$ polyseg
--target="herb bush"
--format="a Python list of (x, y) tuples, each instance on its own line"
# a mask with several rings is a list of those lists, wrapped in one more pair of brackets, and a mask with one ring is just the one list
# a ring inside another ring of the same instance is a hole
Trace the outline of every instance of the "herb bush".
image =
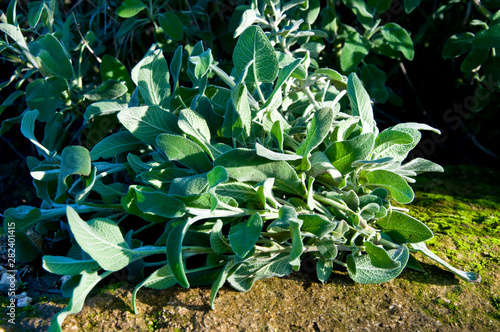
[[(62, 286), (63, 295), (71, 297), (68, 307), (54, 317), (51, 329), (60, 331), (65, 315), (80, 312), (87, 294), (101, 281), (116, 271), (127, 269), (131, 282), (138, 282), (133, 295), (133, 306), (138, 290), (143, 287), (162, 289), (178, 284), (182, 286), (212, 285), (210, 303), (213, 309), (216, 293), (226, 282), (238, 291), (248, 291), (257, 279), (285, 276), (298, 269), (305, 256), (315, 257), (318, 280), (326, 283), (334, 268), (346, 269), (350, 278), (359, 283), (382, 283), (397, 277), (405, 267), (423, 270), (413, 255), (419, 252), (467, 282), (480, 282), (479, 274), (455, 269), (426, 248), (425, 242), (433, 237), (432, 231), (423, 223), (409, 216), (400, 205), (410, 203), (415, 196), (410, 185), (421, 172), (443, 171), (441, 166), (421, 158), (406, 161), (408, 155), (421, 139), (421, 131), (439, 131), (425, 124), (404, 122), (380, 131), (375, 122), (370, 97), (356, 73), (345, 76), (330, 68), (318, 66), (317, 54), (304, 46), (304, 38), (315, 37), (322, 38), (322, 34), (291, 18), (305, 1), (265, 1), (243, 13), (232, 58), (233, 70), (229, 73), (220, 68), (212, 52), (198, 41), (184, 62), (184, 47), (178, 45), (169, 62), (155, 43), (129, 73), (118, 65), (109, 67), (109, 75), (125, 86), (129, 77), (131, 86), (110, 95), (110, 88), (94, 89), (95, 102), (87, 106), (82, 117), (91, 124), (101, 118), (114, 118), (120, 129), (105, 132), (106, 136), (88, 148), (76, 143), (84, 137), (79, 131), (71, 142), (58, 149), (38, 140), (35, 129), (43, 111), (31, 106), (21, 116), (21, 133), (34, 144), (41, 158), (29, 157), (27, 161), (38, 195), (43, 201), (40, 207), (22, 206), (5, 211), (4, 226), (15, 223), (17, 261), (28, 262), (43, 254), (27, 234), (33, 227), (41, 234), (54, 234), (52, 242), (64, 241), (72, 243), (70, 249), (60, 255), (43, 255), (43, 268), (52, 273), (71, 276)], [(46, 66), (52, 54), (55, 37), (45, 37), (38, 55)], [(51, 71), (43, 81), (58, 80), (63, 73)], [(9, 35), (13, 30), (3, 23), (1, 27)], [(394, 52), (403, 52), (396, 43), (391, 43)], [(16, 40), (21, 47), (24, 38)]]

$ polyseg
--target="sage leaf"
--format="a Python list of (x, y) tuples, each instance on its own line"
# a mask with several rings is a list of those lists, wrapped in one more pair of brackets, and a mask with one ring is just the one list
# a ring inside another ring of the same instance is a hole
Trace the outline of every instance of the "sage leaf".
[(366, 133), (348, 140), (335, 142), (326, 149), (325, 152), (332, 164), (338, 171), (344, 175), (354, 170), (352, 163), (358, 160), (364, 160), (371, 153), (375, 141), (375, 137), (374, 133)]
[(39, 121), (46, 122), (51, 118), (57, 109), (63, 105), (63, 101), (61, 95), (69, 89), (68, 83), (64, 78), (58, 77), (51, 77), (44, 79), (40, 78), (33, 81), (26, 86), (26, 102), (30, 110), (37, 110), (40, 112)]
[(227, 279), (229, 275), (231, 270), (235, 265), (233, 261), (229, 261), (224, 267), (224, 268), (219, 274), (216, 281), (213, 284), (211, 289), (210, 300), (210, 305), (212, 310), (215, 310), (214, 305), (214, 301), (218, 292), (219, 289), (223, 286)]
[(128, 18), (132, 17), (136, 15), (143, 10), (147, 8), (147, 6), (140, 0), (124, 0), (120, 6), (118, 7), (116, 11), (117, 15), (123, 18)]
[(334, 117), (334, 111), (330, 108), (321, 108), (315, 112), (311, 123), (309, 127), (307, 132), (306, 139), (301, 143), (297, 149), (296, 153), (302, 156), (307, 159), (311, 151), (320, 145), (329, 133), (332, 126), (333, 121)]
[(482, 280), (479, 274), (475, 272), (468, 272), (462, 271), (456, 268), (455, 268), (428, 249), (424, 242), (420, 242), (422, 243), (417, 243), (411, 244), (412, 248), (419, 251), (427, 257), (433, 260), (458, 277), (463, 280), (470, 283), (478, 283)]
[(414, 55), (414, 51), (413, 42), (407, 31), (397, 24), (392, 22), (385, 24), (382, 28), (381, 33), (388, 44), (392, 49), (396, 51), (401, 52), (405, 58), (409, 60), (413, 60)]
[(277, 56), (271, 43), (266, 36), (261, 28), (257, 26), (250, 26), (241, 34), (234, 49), (233, 60), (238, 75), (241, 75), (247, 64), (253, 61), (253, 63), (248, 70), (248, 73), (246, 77), (246, 82), (253, 83), (257, 82), (264, 83), (269, 83), (274, 82), (278, 74), (279, 68)]
[(280, 277), (288, 275), (292, 272), (292, 268), (289, 262), (289, 253), (281, 253), (273, 257), (267, 258), (255, 258), (241, 263), (227, 280), (234, 289), (244, 292), (250, 290), (256, 280), (273, 277)]
[(106, 100), (104, 101), (99, 101), (91, 104), (87, 108), (84, 114), (84, 117), (87, 121), (95, 118), (95, 117), (108, 115), (117, 113), (122, 110), (127, 108), (127, 103), (120, 100)]
[(138, 190), (138, 188), (134, 188), (136, 195), (136, 204), (143, 212), (150, 213), (161, 216), (167, 218), (175, 218), (184, 216), (186, 212), (186, 207), (184, 203), (180, 200), (174, 197), (159, 191)]
[(399, 175), (393, 172), (385, 170), (375, 170), (366, 174), (366, 178), (368, 181), (369, 185), (382, 187), (388, 190), (391, 194), (394, 200), (399, 203), (406, 204), (412, 202), (414, 197), (414, 193), (412, 189), (404, 179)]
[(381, 228), (382, 232), (388, 235), (396, 243), (416, 243), (428, 241), (433, 238), (433, 232), (425, 224), (414, 218), (398, 211), (391, 211), (385, 218), (377, 220), (377, 225)]
[(156, 142), (160, 150), (171, 160), (179, 161), (181, 163), (199, 173), (209, 172), (212, 168), (212, 164), (202, 148), (194, 142), (181, 136), (166, 134), (162, 134), (157, 136)]
[(119, 227), (111, 219), (99, 218), (93, 219), (87, 222), (81, 219), (77, 212), (69, 206), (67, 206), (67, 215), (69, 224), (72, 232), (77, 242), (83, 250), (87, 253), (104, 269), (110, 271), (117, 271), (130, 264), (133, 260), (134, 254), (133, 250), (129, 248), (124, 239)]
[(360, 284), (373, 284), (386, 282), (393, 279), (399, 275), (407, 264), (409, 257), (409, 249), (403, 244), (397, 249), (392, 249), (387, 251), (389, 258), (399, 263), (399, 266), (394, 268), (382, 268), (373, 266), (369, 255), (365, 255), (357, 256), (349, 255), (348, 266), (348, 273), (351, 279)]
[(343, 72), (352, 72), (363, 59), (370, 51), (371, 46), (370, 42), (363, 37), (357, 32), (352, 32), (348, 34), (348, 35), (341, 53), (340, 58), (340, 62), (341, 68)]
[(360, 117), (363, 130), (362, 131), (363, 134), (368, 133), (375, 132), (377, 127), (375, 121), (373, 117), (373, 110), (371, 104), (370, 98), (368, 94), (364, 88), (361, 81), (355, 73), (353, 73), (348, 76), (347, 91), (348, 97), (350, 101), (352, 109), (353, 115)]
[(372, 242), (366, 241), (362, 244), (365, 246), (365, 250), (369, 257), (370, 257), (370, 261), (373, 266), (378, 268), (387, 269), (397, 268), (401, 266), (401, 262), (395, 260), (390, 257), (386, 250), (373, 244)]
[(303, 158), (302, 157), (298, 155), (292, 154), (278, 153), (268, 149), (256, 142), (255, 146), (255, 150), (257, 155), (264, 158), (271, 160), (278, 161), (280, 160), (287, 161), (299, 160)]
[(62, 275), (79, 275), (85, 271), (90, 273), (101, 268), (96, 261), (92, 259), (86, 260), (78, 260), (67, 257), (61, 256), (56, 256), (44, 255), (42, 261), (42, 265), (44, 269), (52, 273)]
[(61, 166), (58, 179), (57, 196), (58, 197), (62, 196), (66, 191), (68, 187), (66, 180), (68, 176), (73, 175), (79, 175), (88, 176), (91, 172), (91, 160), (89, 151), (85, 148), (81, 146), (68, 146), (63, 149), (61, 156)]
[(331, 260), (327, 260), (320, 258), (316, 263), (316, 271), (318, 280), (322, 282), (323, 284), (328, 280), (332, 273), (333, 269), (333, 263)]
[(178, 118), (171, 113), (157, 106), (144, 106), (140, 107), (135, 107), (124, 109), (118, 113), (118, 118), (122, 125), (126, 128), (137, 138), (145, 143), (155, 145), (157, 136), (163, 133), (169, 133), (175, 135), (181, 133), (177, 124)]
[(84, 94), (85, 98), (91, 101), (101, 101), (111, 99), (115, 99), (120, 97), (127, 93), (128, 89), (125, 82), (122, 82), (114, 80), (107, 80), (100, 85), (96, 88)]
[(132, 151), (143, 145), (144, 144), (140, 141), (133, 135), (129, 132), (123, 131), (111, 135), (105, 138), (95, 145), (90, 152), (90, 156), (92, 161), (98, 160), (100, 158), (110, 158), (118, 155), (124, 153)]
[(107, 54), (102, 57), (102, 61), (100, 65), (100, 71), (103, 82), (111, 80), (117, 81), (121, 81), (125, 82), (127, 89), (130, 94), (134, 92), (134, 85), (131, 79), (128, 71), (124, 65), (120, 61), (115, 58)]
[(170, 76), (167, 62), (166, 61), (161, 50), (155, 50), (147, 53), (143, 59), (132, 69), (132, 79), (139, 89), (140, 94), (148, 106), (159, 106), (165, 109), (169, 109), (170, 105), (170, 87), (169, 80)]
[(275, 185), (287, 192), (295, 193), (303, 196), (306, 192), (305, 186), (291, 166), (284, 161), (271, 161), (256, 154), (254, 150), (242, 149), (234, 149), (223, 154), (214, 160), (214, 166), (223, 166), (227, 171), (230, 177), (243, 182), (260, 182), (264, 181), (268, 178), (276, 178)]
[(223, 236), (222, 230), (223, 224), (222, 220), (218, 219), (215, 223), (210, 234), (210, 245), (213, 250), (218, 254), (223, 254), (232, 251), (231, 247), (224, 235)]
[(162, 14), (158, 15), (157, 18), (158, 22), (166, 35), (174, 41), (182, 41), (184, 36), (184, 30), (183, 32), (184, 27), (180, 19), (175, 13), (166, 11)]
[(42, 71), (51, 76), (57, 76), (69, 80), (73, 77), (73, 68), (66, 50), (64, 48), (57, 38), (50, 34), (44, 34), (35, 41), (34, 41), (29, 44), (29, 51), (40, 61)]
[(246, 256), (254, 247), (261, 234), (263, 223), (260, 214), (256, 213), (251, 215), (247, 222), (241, 223), (236, 224), (230, 228), (229, 233), (229, 242), (235, 254), (242, 258), (246, 257)]

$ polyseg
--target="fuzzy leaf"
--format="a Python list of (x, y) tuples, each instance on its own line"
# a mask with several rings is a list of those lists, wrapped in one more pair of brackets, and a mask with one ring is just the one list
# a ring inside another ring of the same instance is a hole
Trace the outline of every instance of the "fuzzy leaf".
[(242, 75), (241, 74), (249, 62), (254, 61), (248, 70), (246, 82), (252, 83), (256, 82), (265, 83), (269, 83), (274, 82), (278, 74), (279, 66), (277, 56), (271, 43), (260, 27), (256, 26), (250, 26), (241, 34), (234, 49), (233, 60), (238, 75)]
[(362, 284), (373, 284), (386, 282), (395, 278), (400, 274), (408, 262), (409, 256), (409, 250), (404, 244), (398, 249), (392, 249), (387, 251), (389, 258), (399, 263), (399, 267), (389, 268), (382, 268), (373, 266), (370, 256), (368, 255), (355, 256), (349, 255), (347, 260), (352, 263), (348, 264), (348, 272), (350, 277), (356, 282)]
[(393, 211), (384, 218), (377, 220), (377, 224), (385, 234), (389, 235), (395, 243), (413, 243), (424, 242), (433, 238), (433, 233), (428, 226), (416, 219), (403, 213), (397, 211)]
[(232, 248), (236, 255), (243, 258), (251, 251), (260, 237), (262, 229), (263, 223), (260, 214), (256, 213), (251, 215), (247, 222), (241, 223), (236, 224), (230, 228), (229, 233), (229, 242)]
[(181, 133), (177, 124), (178, 118), (171, 113), (157, 106), (144, 106), (140, 107), (135, 107), (124, 109), (118, 113), (118, 118), (124, 127), (128, 129), (136, 138), (148, 144), (155, 145), (157, 136), (163, 133), (167, 133), (175, 135)]

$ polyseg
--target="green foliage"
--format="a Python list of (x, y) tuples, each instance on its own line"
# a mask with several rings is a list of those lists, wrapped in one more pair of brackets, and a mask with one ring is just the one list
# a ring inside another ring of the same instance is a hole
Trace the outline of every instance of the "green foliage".
[[(6, 210), (4, 226), (15, 223), (18, 261), (30, 261), (43, 254), (27, 235), (29, 230), (57, 219), (62, 226), (53, 235), (63, 236), (74, 245), (70, 253), (43, 257), (43, 265), (49, 272), (74, 276), (62, 288), (73, 297), (68, 307), (54, 318), (51, 329), (59, 330), (66, 314), (79, 312), (90, 289), (112, 272), (127, 268), (140, 278), (150, 273), (134, 290), (133, 302), (140, 287), (160, 288), (212, 284), (211, 307), (219, 289), (227, 282), (237, 290), (248, 291), (258, 279), (289, 275), (307, 255), (318, 259), (317, 278), (326, 283), (334, 268), (346, 269), (351, 278), (358, 283), (380, 283), (396, 278), (419, 251), (466, 281), (479, 282), (479, 275), (453, 268), (426, 248), (424, 242), (434, 237), (430, 229), (392, 203), (409, 204), (415, 196), (410, 185), (421, 172), (444, 171), (440, 166), (422, 158), (406, 161), (407, 156), (420, 140), (422, 130), (440, 131), (421, 123), (399, 123), (380, 132), (375, 121), (371, 96), (378, 102), (390, 100), (391, 90), (386, 86), (387, 74), (368, 57), (394, 59), (395, 65), (414, 58), (414, 43), (407, 30), (393, 22), (383, 24), (380, 15), (390, 9), (392, 1), (341, 1), (358, 21), (357, 29), (342, 22), (332, 3), (321, 9), (319, 1), (256, 1), (235, 10), (234, 36), (238, 38), (231, 59), (219, 59), (215, 51), (200, 42), (190, 43), (195, 35), (181, 4), (176, 11), (159, 1), (127, 0), (114, 5), (118, 21), (124, 18), (115, 38), (129, 40), (139, 30), (154, 26), (155, 44), (137, 48), (146, 55), (128, 71), (128, 64), (108, 55), (102, 56), (106, 28), (98, 34), (90, 30), (76, 42), (71, 26), (79, 22), (73, 16), (61, 19), (53, 1), (31, 4), (27, 19), (28, 29), (21, 29), (16, 15), (9, 12), (0, 28), (5, 33), (4, 56), (20, 64), (12, 80), (22, 86), (21, 70), (35, 77), (21, 93), (12, 94), (5, 107), (24, 95), (28, 108), (15, 120), (21, 123), (21, 133), (36, 146), (41, 159), (32, 157), (28, 163), (43, 208), (23, 206)], [(497, 22), (477, 33), (455, 36), (445, 45), (446, 57), (454, 57), (469, 52), (466, 68), (486, 60), (497, 46)], [(338, 55), (328, 69), (320, 55), (327, 40), (332, 41)], [(405, 12), (412, 12), (421, 1), (404, 1)], [(44, 139), (38, 141), (35, 128), (45, 123)], [(49, 129), (59, 125), (69, 138), (69, 143), (60, 132)], [(80, 22), (95, 19), (80, 13)], [(41, 37), (25, 39), (27, 31)]]

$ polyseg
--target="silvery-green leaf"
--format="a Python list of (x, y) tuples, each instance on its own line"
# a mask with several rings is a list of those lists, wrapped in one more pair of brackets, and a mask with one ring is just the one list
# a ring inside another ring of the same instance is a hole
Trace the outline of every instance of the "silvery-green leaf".
[(326, 149), (325, 153), (328, 157), (335, 168), (344, 175), (350, 172), (355, 168), (352, 165), (353, 162), (359, 160), (364, 160), (369, 155), (373, 148), (375, 137), (375, 133), (366, 133), (348, 140), (335, 142)]
[(245, 292), (251, 289), (255, 281), (263, 278), (280, 277), (290, 274), (292, 272), (292, 268), (289, 262), (289, 253), (281, 253), (273, 257), (267, 258), (260, 258), (262, 259), (255, 258), (240, 264), (238, 267), (227, 280), (232, 287), (239, 291)]
[(470, 283), (478, 283), (482, 280), (479, 274), (475, 272), (467, 272), (459, 270), (455, 268), (428, 249), (424, 242), (419, 243), (415, 243), (411, 244), (411, 248), (417, 250), (429, 258), (433, 260), (442, 266), (446, 269), (454, 274), (461, 279)]
[(231, 252), (231, 247), (226, 238), (223, 234), (222, 231), (223, 224), (222, 220), (218, 219), (214, 225), (210, 234), (210, 243), (211, 247), (214, 251), (215, 252), (219, 254), (223, 254), (229, 252)]
[(376, 124), (373, 115), (373, 110), (371, 104), (370, 97), (363, 86), (361, 81), (354, 72), (348, 76), (347, 92), (350, 102), (352, 110), (353, 115), (360, 117), (363, 130), (362, 133), (369, 133), (377, 131)]
[(42, 261), (42, 265), (44, 269), (52, 273), (63, 275), (78, 275), (85, 271), (90, 272), (98, 270), (100, 267), (98, 263), (93, 259), (87, 260), (78, 260), (67, 257), (61, 256), (56, 256), (44, 255)]
[(412, 60), (414, 56), (414, 49), (413, 42), (407, 31), (403, 28), (397, 24), (392, 22), (385, 24), (382, 28), (381, 33), (386, 41), (393, 50), (401, 52), (406, 59)]
[(388, 129), (378, 134), (375, 141), (375, 145), (372, 154), (372, 159), (378, 159), (388, 157), (392, 157), (395, 153), (395, 151), (402, 151), (407, 149), (406, 145), (413, 143), (413, 136), (408, 133), (398, 130), (392, 130)]
[(26, 102), (31, 111), (38, 110), (40, 113), (39, 120), (43, 122), (48, 121), (53, 115), (57, 109), (63, 105), (63, 101), (61, 97), (62, 94), (69, 89), (68, 83), (64, 78), (58, 77), (51, 77), (46, 79), (40, 78), (35, 80), (28, 84), (26, 88)]
[(168, 66), (161, 50), (155, 50), (147, 53), (143, 59), (132, 69), (131, 78), (138, 87), (141, 95), (147, 106), (159, 106), (165, 109), (169, 109), (170, 105), (170, 85), (169, 81), (170, 77)]
[(199, 173), (203, 173), (212, 169), (212, 165), (204, 150), (199, 145), (192, 141), (181, 136), (166, 134), (162, 134), (157, 136), (156, 142), (160, 150), (167, 156), (169, 160), (173, 160), (181, 162), (181, 163)]
[(348, 257), (348, 272), (351, 279), (361, 284), (371, 284), (387, 282), (397, 277), (402, 271), (406, 265), (409, 258), (409, 249), (403, 244), (397, 249), (392, 249), (387, 251), (389, 258), (399, 263), (399, 266), (394, 268), (382, 268), (373, 266), (369, 255), (354, 256), (350, 255)]
[(148, 144), (155, 145), (157, 136), (163, 133), (176, 134), (180, 134), (181, 132), (177, 124), (178, 118), (174, 115), (166, 110), (156, 106), (143, 106), (141, 107), (135, 107), (124, 109), (118, 113), (118, 118), (124, 127), (128, 129), (136, 138)]
[(338, 254), (338, 250), (336, 245), (330, 238), (326, 237), (317, 242), (316, 246), (317, 246), (319, 252), (320, 252), (324, 259), (329, 260), (335, 259), (336, 258)]
[(209, 127), (206, 120), (201, 115), (194, 111), (189, 108), (180, 111), (179, 114), (178, 126), (186, 135), (200, 145), (201, 148), (213, 159), (212, 149), (210, 149), (210, 145), (211, 135)]
[(29, 49), (32, 54), (40, 60), (42, 72), (43, 70), (47, 76), (58, 76), (70, 80), (73, 76), (73, 69), (69, 55), (57, 38), (50, 34), (44, 34), (35, 41), (34, 41), (29, 44)]
[(243, 33), (246, 29), (252, 25), (253, 25), (257, 18), (257, 12), (253, 9), (248, 9), (243, 12), (238, 28), (235, 31), (233, 37), (234, 38), (238, 37), (241, 33)]
[(377, 220), (377, 224), (382, 230), (382, 232), (388, 235), (397, 243), (413, 243), (424, 242), (433, 238), (433, 233), (428, 226), (416, 219), (403, 213), (396, 211), (391, 211), (385, 218)]
[(234, 149), (223, 154), (214, 160), (214, 166), (219, 165), (225, 167), (228, 172), (229, 176), (239, 181), (246, 182), (254, 182), (258, 183), (264, 181), (268, 178), (276, 178), (275, 185), (284, 191), (303, 195), (306, 191), (304, 185), (293, 168), (284, 161), (271, 161), (256, 154), (254, 150), (242, 149)]
[(96, 181), (96, 177), (97, 171), (96, 167), (93, 167), (90, 175), (88, 178), (84, 179), (85, 188), (75, 196), (75, 202), (78, 206), (82, 205), (90, 193)]
[(331, 260), (319, 259), (316, 264), (316, 271), (319, 282), (320, 281), (324, 284), (329, 278), (330, 277), (333, 270), (333, 263)]
[(38, 118), (39, 114), (38, 109), (33, 111), (26, 111), (22, 117), (21, 128), (21, 133), (35, 145), (40, 153), (41, 154), (47, 156), (50, 154), (50, 151), (41, 144), (39, 142), (34, 135), (36, 119)]
[(85, 112), (84, 117), (87, 121), (92, 119), (98, 116), (118, 113), (120, 111), (127, 108), (127, 103), (123, 101), (119, 100), (106, 100), (104, 101), (99, 101), (92, 104), (88, 106)]
[(277, 161), (282, 160), (287, 161), (298, 160), (302, 159), (302, 156), (294, 154), (288, 154), (275, 152), (266, 148), (257, 142), (255, 145), (255, 150), (257, 155), (264, 158), (271, 160)]
[(269, 83), (274, 82), (278, 74), (279, 67), (277, 58), (273, 47), (261, 28), (257, 26), (250, 26), (241, 34), (235, 47), (233, 55), (233, 61), (238, 75), (240, 75), (249, 62), (254, 61), (254, 62), (250, 67), (245, 81), (252, 83), (256, 82), (265, 83)]
[(141, 209), (144, 213), (150, 213), (167, 218), (178, 218), (184, 216), (186, 212), (186, 207), (184, 203), (180, 200), (175, 197), (171, 196), (159, 191), (141, 190), (134, 188), (136, 196), (136, 201), (137, 207)]
[(292, 218), (288, 220), (290, 225), (290, 229), (292, 244), (292, 249), (291, 249), (289, 261), (293, 268), (296, 272), (300, 267), (300, 257), (304, 250), (304, 246), (302, 241), (301, 228), (303, 221), (297, 218)]
[(244, 258), (254, 247), (261, 234), (263, 224), (262, 219), (258, 213), (256, 213), (251, 215), (249, 219), (245, 222), (241, 222), (234, 225), (230, 228), (228, 237), (231, 247), (235, 254), (242, 258)]
[(375, 170), (366, 174), (366, 178), (370, 186), (378, 186), (382, 187), (386, 189), (391, 193), (392, 197), (396, 202), (404, 204), (410, 203), (414, 197), (414, 193), (412, 189), (404, 179), (399, 175), (393, 172), (385, 170)]
[(180, 71), (182, 66), (182, 62), (183, 46), (179, 45), (175, 52), (170, 65), (170, 68), (173, 81), (173, 88), (174, 92), (177, 89), (179, 82)]
[(370, 51), (371, 45), (367, 39), (356, 32), (352, 32), (348, 34), (348, 35), (341, 53), (340, 57), (340, 61), (341, 69), (345, 72), (352, 72), (356, 67)]
[(188, 196), (193, 196), (198, 195), (206, 191), (209, 185), (208, 180), (206, 174), (198, 174), (196, 175), (174, 179), (171, 184), (169, 190), (169, 195)]
[(133, 135), (129, 132), (123, 131), (111, 135), (105, 138), (95, 145), (90, 152), (90, 156), (92, 161), (94, 161), (100, 158), (110, 158), (118, 155), (124, 153), (132, 151), (143, 145), (144, 144), (140, 141)]
[(435, 163), (425, 159), (420, 158), (416, 158), (406, 163), (399, 168), (401, 170), (407, 170), (412, 171), (418, 174), (426, 172), (444, 172), (444, 171), (443, 167)]
[(87, 222), (81, 219), (74, 209), (68, 206), (67, 211), (68, 221), (72, 232), (76, 240), (82, 249), (87, 253), (104, 269), (110, 271), (117, 271), (128, 265), (133, 261), (134, 251), (127, 246), (119, 227), (110, 219), (99, 218), (93, 219)]
[(301, 143), (297, 149), (297, 154), (307, 157), (312, 150), (321, 144), (331, 129), (334, 116), (334, 111), (330, 108), (322, 108), (315, 112), (311, 123), (306, 135), (306, 139)]
[(165, 34), (170, 38), (175, 41), (182, 41), (184, 36), (183, 32), (184, 27), (179, 17), (173, 12), (168, 11), (157, 16), (158, 21)]
[(79, 175), (88, 176), (91, 172), (91, 160), (89, 152), (85, 147), (79, 146), (68, 146), (63, 149), (61, 156), (61, 166), (58, 179), (57, 197), (59, 197), (65, 193), (68, 188), (66, 181), (67, 177), (71, 175)]
[(189, 59), (190, 62), (194, 64), (194, 73), (195, 77), (199, 80), (207, 74), (209, 70), (211, 65), (214, 60), (210, 49), (207, 50), (199, 55), (193, 56), (192, 55)]
[(246, 203), (255, 202), (257, 201), (257, 195), (256, 191), (253, 186), (244, 183), (238, 182), (231, 182), (229, 183), (223, 183), (217, 186), (215, 191), (217, 195), (230, 197), (234, 198), (237, 202), (242, 204)]
[(315, 235), (319, 238), (323, 237), (337, 227), (337, 222), (331, 221), (320, 215), (314, 215), (298, 214), (298, 218), (302, 220), (303, 222), (301, 229), (304, 233), (305, 232), (311, 233)]
[(377, 246), (372, 243), (366, 240), (363, 244), (365, 246), (365, 250), (369, 257), (370, 257), (370, 261), (373, 266), (377, 268), (387, 269), (391, 269), (400, 267), (401, 262), (392, 259), (384, 248)]
[(91, 90), (84, 94), (85, 98), (91, 101), (102, 101), (111, 99), (115, 99), (120, 97), (127, 93), (128, 89), (126, 85), (126, 82), (122, 81), (111, 80), (107, 80), (100, 85), (96, 88)]
[(212, 310), (214, 310), (214, 301), (218, 291), (224, 284), (226, 282), (227, 278), (229, 275), (231, 270), (235, 265), (233, 261), (229, 261), (224, 267), (224, 268), (220, 273), (216, 281), (213, 283), (211, 291), (210, 300), (210, 305)]

